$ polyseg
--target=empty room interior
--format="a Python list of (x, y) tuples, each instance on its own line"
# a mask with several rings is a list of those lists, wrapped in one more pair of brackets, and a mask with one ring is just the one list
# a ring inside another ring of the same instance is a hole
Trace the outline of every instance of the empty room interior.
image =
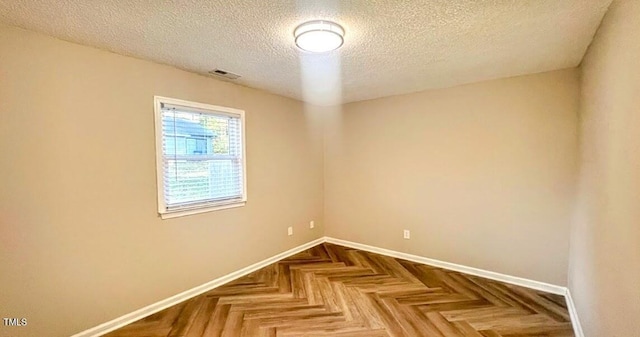
[(0, 225), (0, 337), (47, 336), (182, 336), (303, 336), (640, 337), (640, 0), (379, 0), (184, 1), (0, 0)]

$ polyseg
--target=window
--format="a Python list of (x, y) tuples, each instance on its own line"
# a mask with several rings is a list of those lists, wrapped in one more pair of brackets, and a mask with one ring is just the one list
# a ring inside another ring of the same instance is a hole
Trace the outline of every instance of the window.
[(158, 210), (163, 219), (244, 205), (246, 201), (246, 181), (244, 131), (244, 111), (235, 109), (155, 96), (155, 107), (158, 199)]

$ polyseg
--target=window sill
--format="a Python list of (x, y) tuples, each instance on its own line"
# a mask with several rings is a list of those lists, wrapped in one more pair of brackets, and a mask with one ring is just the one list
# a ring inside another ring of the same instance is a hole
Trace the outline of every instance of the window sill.
[(239, 202), (228, 204), (214, 206), (198, 208), (172, 211), (164, 213), (160, 213), (161, 219), (168, 219), (186, 216), (215, 211), (225, 209), (241, 207), (245, 206), (246, 202), (242, 201), (243, 202)]

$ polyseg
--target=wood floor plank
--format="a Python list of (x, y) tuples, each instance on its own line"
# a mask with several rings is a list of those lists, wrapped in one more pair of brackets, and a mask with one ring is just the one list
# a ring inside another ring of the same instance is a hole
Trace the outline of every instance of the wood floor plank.
[(220, 304), (216, 306), (213, 314), (206, 327), (204, 331), (203, 336), (212, 337), (218, 337), (222, 335), (222, 332), (231, 308), (231, 304), (222, 305)]
[(198, 314), (202, 307), (205, 302), (206, 296), (201, 295), (194, 298), (188, 301), (181, 312), (172, 324), (171, 323), (172, 328), (169, 333), (167, 337), (184, 337), (188, 331), (192, 326)]
[(203, 335), (209, 321), (212, 318), (218, 302), (218, 298), (204, 296), (204, 303), (184, 337), (199, 337)]
[(512, 337), (521, 336), (574, 337), (564, 297), (493, 281), (474, 276), (331, 244), (325, 243), (289, 257), (236, 280), (123, 327), (106, 335), (110, 337), (286, 337), (300, 336), (321, 337), (409, 337), (418, 336), (441, 337)]
[(483, 337), (483, 335), (474, 328), (467, 322), (463, 321), (454, 321), (456, 322), (452, 322), (455, 327), (466, 337)]
[(463, 334), (458, 330), (454, 324), (448, 321), (443, 317), (441, 313), (437, 312), (431, 312), (426, 315), (429, 320), (433, 323), (443, 336), (452, 336), (450, 337), (459, 336), (463, 336)]
[(367, 298), (369, 301), (369, 305), (377, 312), (390, 336), (395, 337), (402, 337), (407, 336), (404, 329), (401, 325), (396, 316), (391, 312), (387, 308), (376, 294), (367, 294)]
[(236, 337), (241, 336), (242, 332), (244, 313), (237, 311), (230, 311), (225, 322), (224, 327), (221, 334), (221, 337)]

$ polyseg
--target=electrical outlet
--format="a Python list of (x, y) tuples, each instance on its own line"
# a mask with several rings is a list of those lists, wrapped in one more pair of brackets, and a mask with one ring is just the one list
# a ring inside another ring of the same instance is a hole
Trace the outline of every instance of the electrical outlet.
[(403, 232), (403, 238), (406, 239), (410, 239), (410, 230), (406, 230), (406, 228)]
[(289, 226), (291, 227), (288, 227), (288, 234), (289, 236), (293, 235), (293, 227)]
[(310, 229), (313, 229), (315, 226), (314, 221), (310, 221), (309, 226)]

